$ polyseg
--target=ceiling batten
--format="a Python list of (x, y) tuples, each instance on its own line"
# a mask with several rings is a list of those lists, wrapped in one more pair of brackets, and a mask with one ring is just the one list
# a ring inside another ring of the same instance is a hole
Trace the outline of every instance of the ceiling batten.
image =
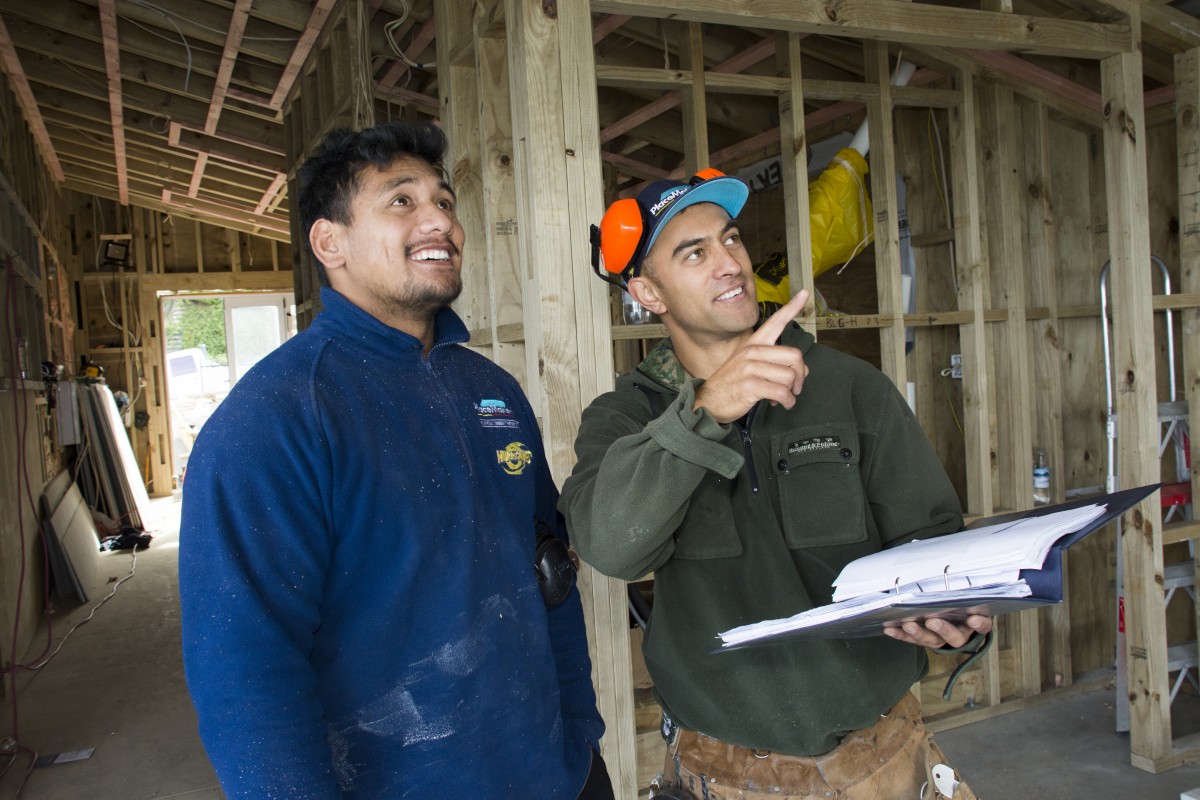
[(281, 110), (285, 99), (289, 93), (321, 31), (334, 5), (337, 0), (319, 0), (314, 5), (312, 13), (304, 30), (298, 40), (271, 99), (269, 107), (277, 111)]
[(593, 45), (598, 44), (611, 33), (633, 18), (629, 15), (610, 14), (605, 16), (595, 23), (593, 30)]
[(204, 130), (210, 135), (216, 132), (219, 119), (229, 87), (234, 65), (239, 51), (252, 5), (252, 0), (237, 0), (231, 16), (229, 29), (217, 74)]
[(208, 153), (199, 153), (196, 157), (192, 176), (187, 193), (189, 197), (195, 198), (198, 194), (200, 186), (208, 160)]
[(256, 207), (254, 213), (257, 215), (263, 215), (275, 202), (279, 198), (280, 192), (285, 184), (286, 178), (285, 174), (281, 173), (277, 175), (263, 195)]
[[(682, 101), (682, 92), (674, 91), (665, 94), (638, 110), (617, 121), (603, 129), (600, 134), (600, 142), (605, 143), (634, 128), (651, 118), (679, 105)], [(773, 55), (776, 47), (774, 37), (765, 37), (745, 50), (712, 69), (714, 73), (737, 73)]]
[(176, 198), (171, 189), (162, 188), (161, 202), (168, 207), (180, 207), (221, 219), (240, 222), (268, 231), (285, 236), (290, 235), (288, 220), (255, 214), (244, 209), (222, 202), (197, 198)]
[(118, 197), (121, 205), (129, 205), (128, 176), (126, 166), (125, 133), (119, 46), (115, 0), (99, 0), (98, 6), (107, 76), (109, 106), (113, 136), (114, 160), (118, 185)]
[(39, 107), (30, 87), (14, 45), (1, 18), (0, 21), (0, 57), (13, 84), (14, 91), (30, 126), (34, 138), (56, 182), (61, 183), (65, 180), (64, 173), (44, 122)]

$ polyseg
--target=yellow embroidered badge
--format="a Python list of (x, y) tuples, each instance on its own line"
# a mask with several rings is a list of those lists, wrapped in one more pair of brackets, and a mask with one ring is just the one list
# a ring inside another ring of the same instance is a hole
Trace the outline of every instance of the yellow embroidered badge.
[(496, 451), (498, 462), (509, 475), (520, 475), (532, 461), (533, 455), (522, 442), (514, 442), (507, 445), (505, 449)]

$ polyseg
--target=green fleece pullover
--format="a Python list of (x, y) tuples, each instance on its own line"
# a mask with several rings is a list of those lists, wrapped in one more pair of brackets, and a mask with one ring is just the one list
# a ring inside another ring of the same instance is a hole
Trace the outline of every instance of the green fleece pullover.
[[(643, 646), (647, 665), (663, 708), (678, 724), (747, 747), (805, 756), (829, 751), (847, 732), (870, 726), (922, 677), (928, 665), (924, 649), (883, 637), (848, 640), (795, 640), (715, 654), (719, 631), (764, 619), (784, 617), (831, 601), (833, 579), (851, 559), (911, 540), (961, 529), (960, 501), (916, 419), (890, 380), (871, 365), (817, 343), (795, 324), (783, 334), (783, 343), (802, 349), (810, 372), (792, 410), (762, 402), (740, 423), (724, 425), (692, 409), (698, 383), (687, 375), (667, 340), (584, 412), (576, 445), (578, 463), (563, 488), (559, 505), (580, 556), (602, 573), (630, 581), (654, 572), (654, 608)], [(662, 396), (653, 406), (646, 390)]]

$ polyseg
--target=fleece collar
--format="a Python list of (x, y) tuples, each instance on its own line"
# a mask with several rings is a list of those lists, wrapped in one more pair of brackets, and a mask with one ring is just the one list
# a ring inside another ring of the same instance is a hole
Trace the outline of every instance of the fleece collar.
[(638, 370), (649, 378), (675, 392), (679, 392), (684, 384), (690, 377), (678, 359), (670, 338), (663, 338), (639, 365)]
[[(422, 343), (418, 338), (389, 326), (354, 304), (331, 287), (322, 287), (320, 293), (323, 309), (317, 318), (317, 323), (331, 327), (371, 349), (390, 354), (422, 352)], [(445, 307), (435, 316), (435, 338), (433, 349), (449, 344), (463, 344), (469, 341), (469, 334), (464, 323), (450, 307)]]

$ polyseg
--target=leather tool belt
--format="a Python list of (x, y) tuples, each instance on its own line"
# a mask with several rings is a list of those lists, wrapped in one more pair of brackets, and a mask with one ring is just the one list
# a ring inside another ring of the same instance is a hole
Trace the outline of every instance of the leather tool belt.
[[(664, 721), (663, 734), (669, 744), (664, 769), (650, 797), (696, 800), (786, 800), (793, 798), (819, 798), (823, 800), (926, 800), (977, 800), (968, 787), (945, 764), (947, 760), (923, 725), (919, 701), (909, 692), (872, 727), (848, 734), (835, 749), (817, 756), (796, 756), (743, 748)], [(946, 787), (949, 780), (951, 795), (939, 792), (937, 786)], [(934, 769), (940, 768), (936, 783)]]

